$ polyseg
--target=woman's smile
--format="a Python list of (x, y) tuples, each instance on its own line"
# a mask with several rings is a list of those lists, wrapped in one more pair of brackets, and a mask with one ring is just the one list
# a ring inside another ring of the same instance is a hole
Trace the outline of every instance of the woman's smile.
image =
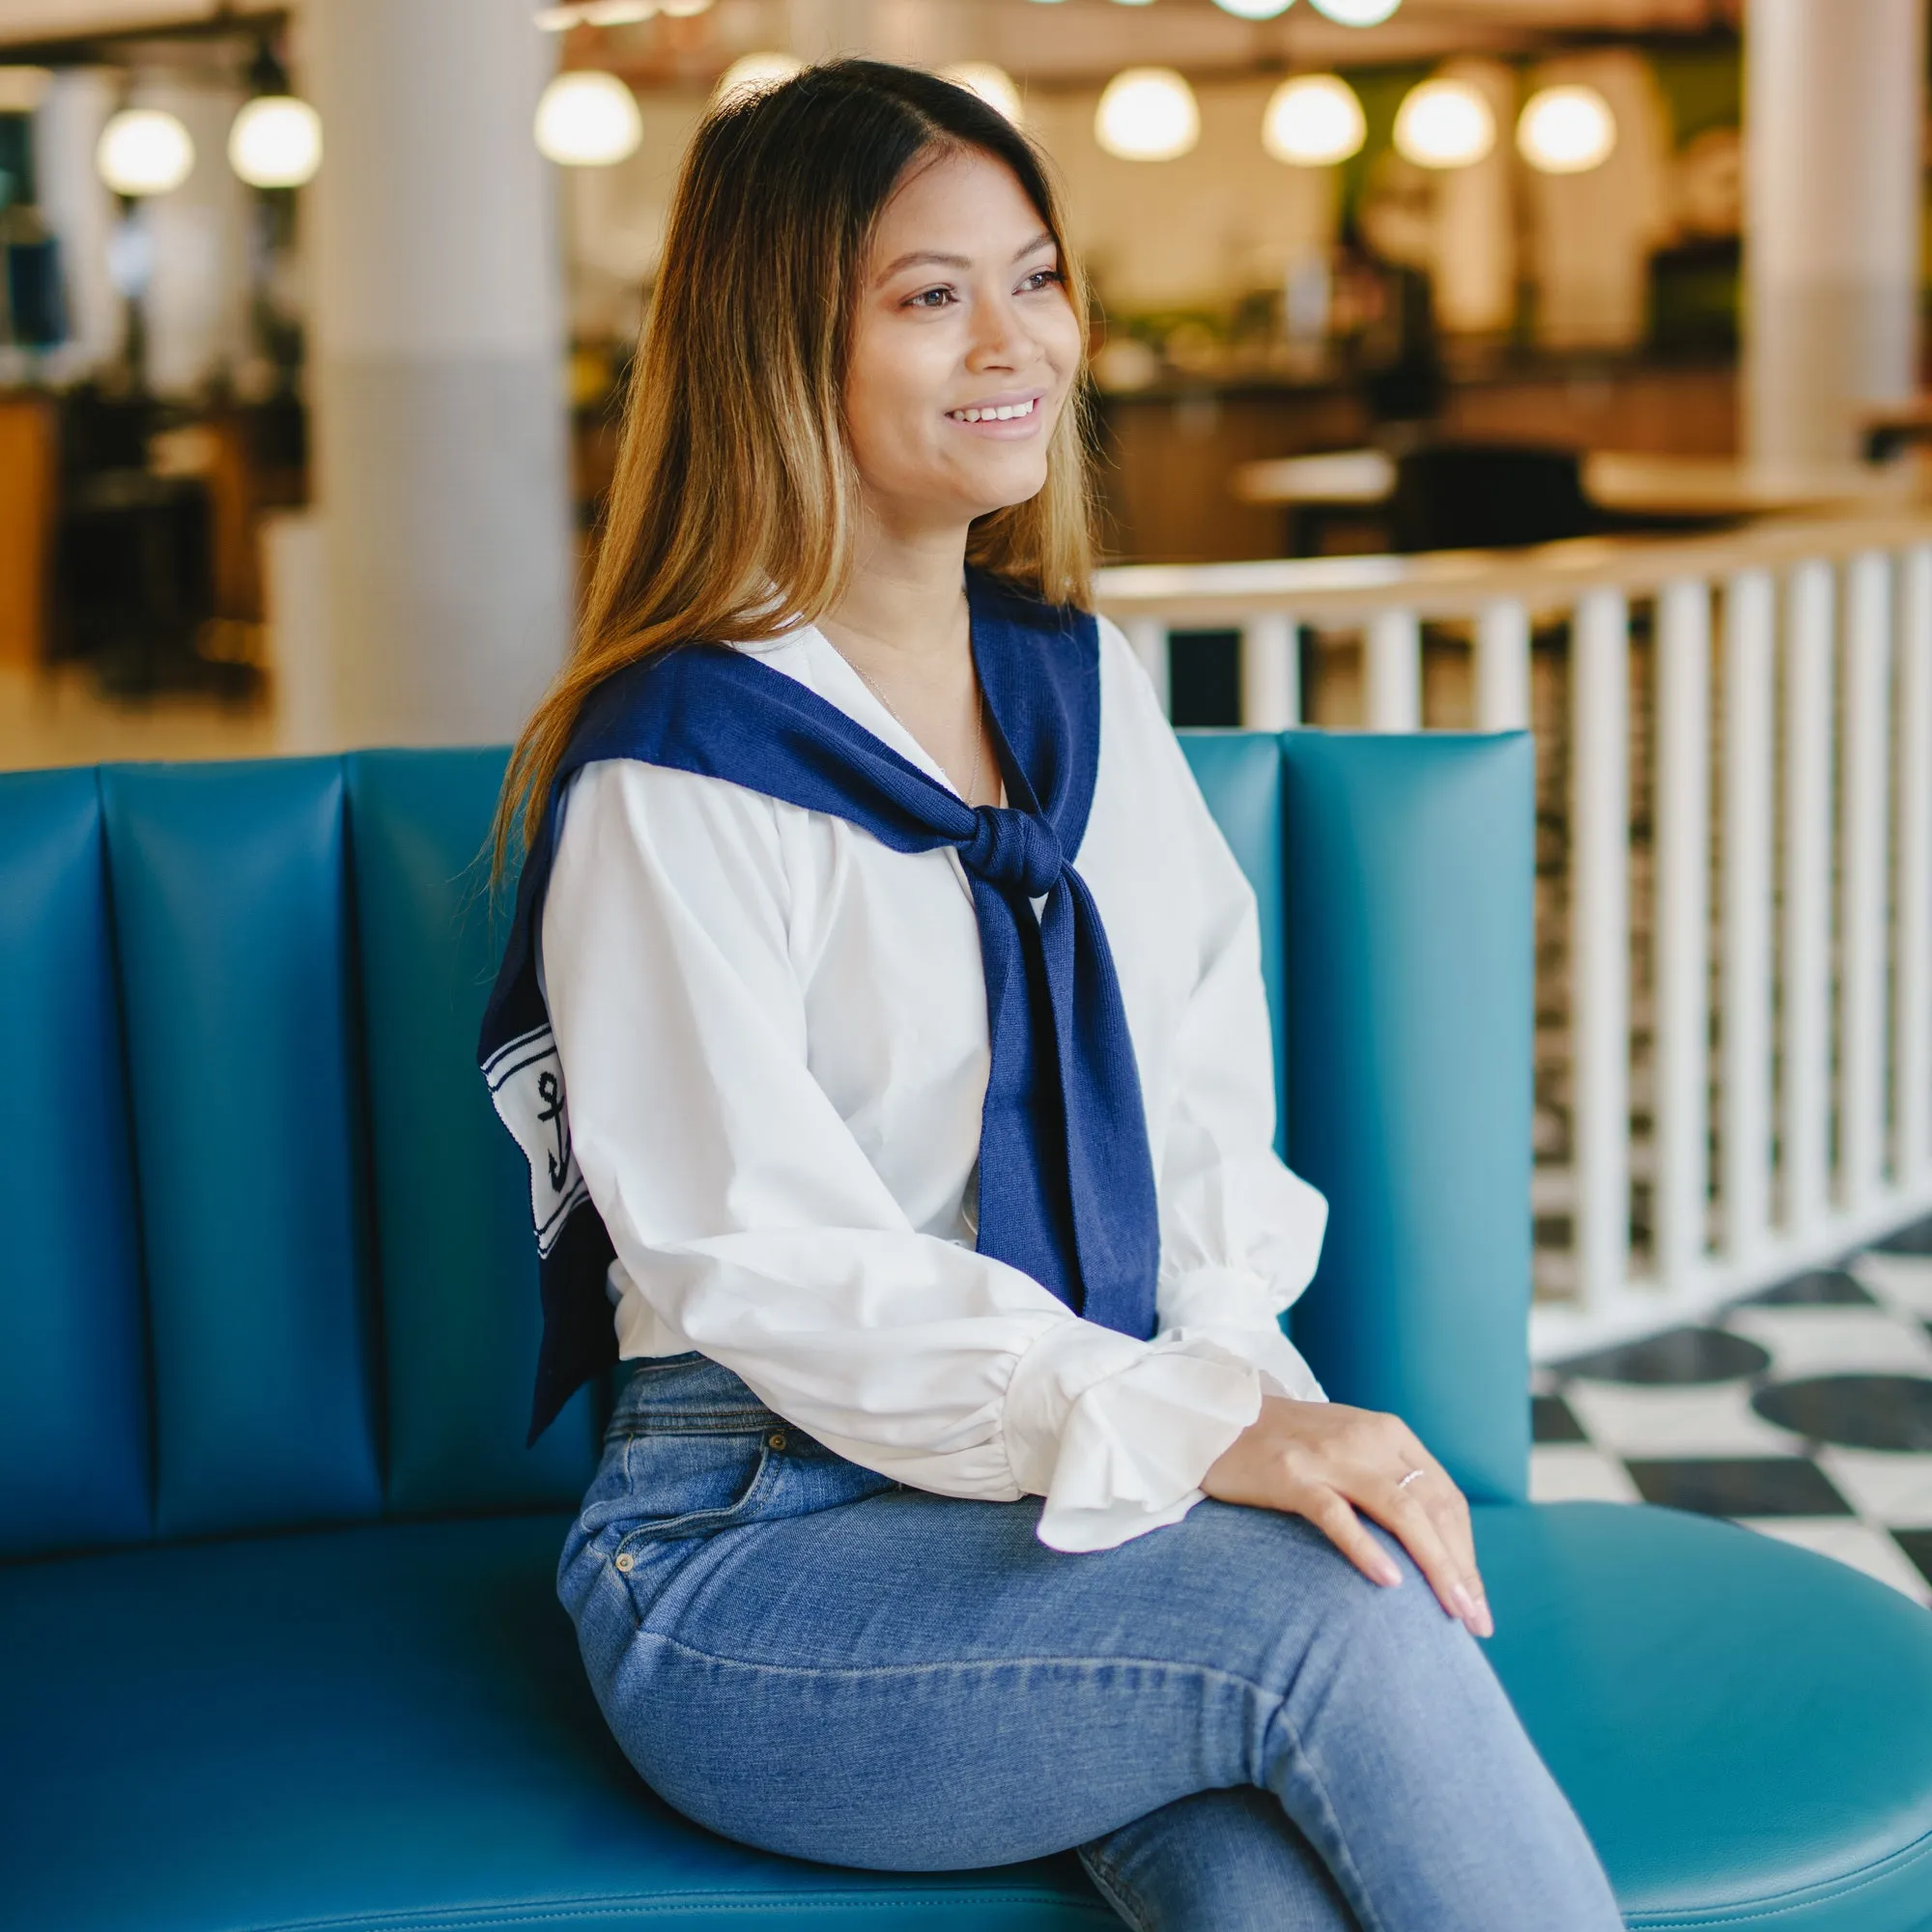
[(1037, 435), (1046, 416), (1039, 406), (1046, 392), (1037, 388), (1023, 392), (996, 395), (946, 412), (948, 420), (979, 435), (1003, 440), (1022, 440)]

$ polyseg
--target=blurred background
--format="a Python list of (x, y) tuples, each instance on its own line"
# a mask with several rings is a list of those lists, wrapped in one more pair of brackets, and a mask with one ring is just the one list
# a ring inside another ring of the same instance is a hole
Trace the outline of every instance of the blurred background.
[[(1099, 301), (1094, 332), (1110, 555), (1189, 563), (1690, 528), (1916, 488), (1922, 283), (1924, 36), (1921, 0), (308, 0), (298, 8), (173, 0), (0, 0), (0, 762), (508, 733), (564, 646), (572, 589), (611, 467), (622, 378), (656, 264), (677, 157), (717, 89), (850, 49), (952, 71), (1025, 123), (1058, 162)], [(1210, 650), (1181, 669), (1177, 714), (1213, 723), (1236, 701)]]

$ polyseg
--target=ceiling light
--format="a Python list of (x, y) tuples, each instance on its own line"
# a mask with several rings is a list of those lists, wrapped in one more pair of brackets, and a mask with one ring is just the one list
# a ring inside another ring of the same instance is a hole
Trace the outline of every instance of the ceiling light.
[(1613, 151), (1618, 137), (1615, 117), (1606, 99), (1595, 89), (1579, 84), (1551, 86), (1536, 93), (1526, 103), (1518, 122), (1516, 138), (1520, 153), (1531, 166), (1549, 174), (1582, 173), (1600, 166)]
[(1402, 0), (1310, 0), (1315, 9), (1335, 23), (1354, 27), (1368, 27), (1379, 24), (1392, 16)]
[(259, 97), (246, 102), (233, 121), (227, 144), (228, 160), (235, 174), (246, 184), (263, 188), (298, 187), (314, 177), (322, 158), (321, 118), (309, 103), (289, 95)]
[(534, 24), (545, 32), (565, 32), (581, 24), (601, 27), (637, 23), (647, 19), (659, 10), (657, 0), (571, 0), (571, 4), (552, 5), (538, 9), (534, 15)]
[(594, 70), (574, 70), (557, 75), (544, 88), (535, 116), (535, 139), (540, 152), (549, 159), (568, 166), (602, 166), (623, 160), (639, 147), (643, 129), (636, 97), (627, 85), (613, 74)]
[(1022, 103), (1018, 88), (1007, 71), (994, 64), (982, 62), (965, 62), (944, 68), (941, 76), (972, 93), (1017, 126), (1022, 118)]
[(1365, 142), (1366, 121), (1360, 101), (1348, 83), (1335, 74), (1307, 74), (1286, 80), (1275, 89), (1264, 111), (1262, 137), (1264, 150), (1276, 159), (1297, 166), (1323, 166), (1342, 162), (1359, 151)]
[(1293, 0), (1216, 0), (1216, 4), (1226, 12), (1243, 19), (1258, 20), (1275, 17), (1286, 10)]
[(193, 142), (182, 121), (159, 109), (135, 108), (120, 111), (106, 122), (96, 148), (96, 166), (101, 180), (114, 193), (131, 197), (170, 193), (189, 177), (195, 158)]
[(787, 52), (766, 50), (747, 53), (731, 63), (718, 84), (714, 99), (721, 102), (729, 97), (742, 93), (760, 92), (780, 84), (801, 71), (806, 64), (796, 56)]
[(1108, 83), (1099, 99), (1094, 120), (1095, 140), (1106, 153), (1122, 158), (1159, 160), (1177, 158), (1194, 149), (1200, 133), (1199, 110), (1191, 88), (1179, 73), (1167, 68), (1138, 68), (1122, 71)]
[(0, 66), (0, 113), (30, 113), (38, 109), (52, 82), (53, 74), (45, 68), (26, 66)]
[(1394, 146), (1404, 157), (1420, 166), (1435, 169), (1461, 168), (1482, 159), (1493, 147), (1495, 136), (1494, 115), (1485, 96), (1467, 81), (1439, 77), (1423, 82), (1409, 92), (1398, 109), (1393, 131)]

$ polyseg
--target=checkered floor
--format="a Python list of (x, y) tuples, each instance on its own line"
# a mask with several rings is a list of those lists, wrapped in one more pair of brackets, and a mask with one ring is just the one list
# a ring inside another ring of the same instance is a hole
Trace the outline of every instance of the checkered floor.
[(1536, 1371), (1532, 1495), (1537, 1499), (1642, 1500), (1724, 1517), (1860, 1568), (1921, 1603), (1932, 1605), (1932, 1220), (1863, 1251), (1835, 1269), (1808, 1273), (1725, 1307), (1705, 1326), (1680, 1328)]

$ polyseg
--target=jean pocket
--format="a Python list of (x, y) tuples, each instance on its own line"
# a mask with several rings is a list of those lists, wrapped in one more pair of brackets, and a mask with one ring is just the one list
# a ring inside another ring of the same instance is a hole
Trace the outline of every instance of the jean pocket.
[(629, 1520), (618, 1552), (638, 1553), (642, 1545), (699, 1537), (755, 1516), (766, 1493), (779, 1481), (778, 1460), (787, 1443), (782, 1426), (776, 1417), (741, 1429), (640, 1434), (625, 1438), (620, 1449), (623, 1490)]

